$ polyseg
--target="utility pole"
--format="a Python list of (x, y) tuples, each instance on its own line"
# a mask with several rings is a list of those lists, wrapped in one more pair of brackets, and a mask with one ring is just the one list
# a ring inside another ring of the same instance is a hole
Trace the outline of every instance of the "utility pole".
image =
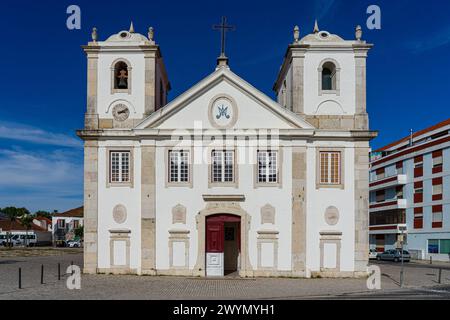
[(405, 225), (401, 225), (399, 226), (399, 230), (401, 233), (401, 240), (400, 238), (401, 246), (401, 262), (400, 281), (400, 287), (403, 287), (404, 283), (404, 254), (403, 256), (404, 250), (404, 238), (405, 234), (407, 231), (407, 226)]

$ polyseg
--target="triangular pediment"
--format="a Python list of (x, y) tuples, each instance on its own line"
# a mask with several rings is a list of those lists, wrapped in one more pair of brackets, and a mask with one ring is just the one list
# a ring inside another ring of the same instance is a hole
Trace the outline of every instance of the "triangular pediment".
[(163, 130), (184, 129), (193, 129), (201, 127), (203, 129), (236, 129), (240, 130), (255, 129), (315, 129), (300, 116), (289, 111), (242, 79), (227, 68), (220, 68), (181, 95), (164, 107), (151, 115), (138, 125), (135, 129), (159, 129)]

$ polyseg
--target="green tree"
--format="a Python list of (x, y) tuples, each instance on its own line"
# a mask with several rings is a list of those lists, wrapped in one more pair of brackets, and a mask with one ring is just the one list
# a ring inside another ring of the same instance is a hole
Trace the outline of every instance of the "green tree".
[(17, 208), (18, 217), (21, 218), (22, 216), (29, 215), (31, 214), (29, 210), (25, 208)]
[(82, 226), (79, 227), (74, 230), (74, 232), (75, 236), (79, 238), (81, 240), (83, 239), (84, 235), (84, 227)]
[(44, 217), (50, 219), (51, 219), (51, 213), (47, 211), (41, 210), (40, 210), (35, 213), (36, 217)]
[(25, 214), (21, 216), (20, 221), (22, 225), (26, 228), (26, 235), (25, 246), (27, 246), (29, 245), (28, 232), (31, 228), (33, 223), (34, 217), (31, 215), (29, 214)]
[(6, 207), (1, 210), (3, 214), (7, 216), (7, 217), (10, 222), (10, 230), (7, 234), (8, 238), (7, 239), (8, 247), (11, 248), (11, 238), (12, 234), (11, 233), (13, 226), (13, 224), (19, 215), (19, 212), (17, 208), (15, 207)]

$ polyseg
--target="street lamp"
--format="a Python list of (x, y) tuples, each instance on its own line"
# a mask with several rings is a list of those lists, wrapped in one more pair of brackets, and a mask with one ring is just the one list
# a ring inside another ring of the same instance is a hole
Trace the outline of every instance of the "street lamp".
[(400, 287), (403, 287), (404, 281), (404, 255), (403, 257), (404, 249), (403, 251), (404, 245), (404, 237), (407, 232), (407, 225), (399, 225), (398, 227), (398, 231), (402, 234), (400, 235), (401, 251), (401, 262), (400, 281)]

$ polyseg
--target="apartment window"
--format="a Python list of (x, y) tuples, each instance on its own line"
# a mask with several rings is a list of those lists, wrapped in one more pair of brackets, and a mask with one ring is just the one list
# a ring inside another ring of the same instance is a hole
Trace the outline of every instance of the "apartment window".
[(377, 203), (382, 202), (386, 201), (385, 200), (385, 191), (383, 190), (379, 191), (376, 191), (376, 201)]
[(443, 224), (443, 207), (442, 205), (432, 206), (432, 228), (442, 228)]
[(439, 185), (433, 185), (433, 190), (432, 188), (433, 195), (441, 195), (443, 190), (443, 188), (442, 184), (437, 184)]
[(443, 154), (442, 150), (437, 150), (439, 151), (435, 151), (432, 153), (433, 161), (433, 167), (438, 167), (443, 165)]
[(443, 179), (441, 176), (440, 178), (436, 178), (432, 179), (432, 201), (438, 201), (443, 199)]
[(190, 152), (183, 150), (179, 150), (175, 151), (169, 151), (169, 168), (170, 166), (169, 175), (169, 183), (185, 183), (189, 182), (190, 175), (189, 170), (189, 162)]
[(421, 181), (414, 183), (414, 203), (422, 203), (423, 201), (423, 182)]
[(212, 183), (230, 183), (234, 182), (234, 151), (226, 150), (214, 150), (212, 153)]
[(377, 169), (376, 172), (376, 178), (377, 180), (384, 179), (386, 177), (385, 172), (385, 168), (380, 168), (382, 169)]
[(325, 185), (341, 185), (341, 152), (332, 151), (330, 152), (320, 152), (320, 184)]
[(414, 229), (422, 229), (423, 227), (423, 208), (414, 208)]
[(80, 224), (79, 225), (79, 220), (74, 220), (72, 224), (73, 224), (73, 229), (75, 229), (79, 228)]
[(274, 151), (258, 151), (257, 160), (258, 158), (258, 183), (278, 183), (278, 152)]
[(436, 240), (432, 239), (434, 240), (428, 240), (428, 253), (433, 254), (450, 254), (450, 239), (444, 239)]
[(404, 197), (403, 186), (399, 186), (397, 187), (396, 188), (396, 198), (399, 199), (404, 199)]
[(423, 156), (419, 156), (414, 158), (414, 177), (419, 177), (423, 176)]
[(403, 174), (404, 170), (403, 169), (403, 162), (398, 162), (396, 165), (396, 170), (397, 174)]
[(433, 159), (433, 168), (442, 167), (443, 163), (443, 158), (441, 155), (440, 157), (434, 158)]
[(130, 157), (131, 153), (128, 151), (121, 152), (117, 151), (110, 152), (110, 179), (111, 183), (123, 183), (130, 182)]
[(420, 157), (417, 157), (413, 160), (415, 161), (414, 168), (422, 168), (423, 166), (423, 156), (418, 156)]
[(432, 173), (434, 174), (442, 172), (443, 168), (443, 155), (442, 150), (439, 150), (432, 153), (433, 161), (432, 159), (433, 163)]

